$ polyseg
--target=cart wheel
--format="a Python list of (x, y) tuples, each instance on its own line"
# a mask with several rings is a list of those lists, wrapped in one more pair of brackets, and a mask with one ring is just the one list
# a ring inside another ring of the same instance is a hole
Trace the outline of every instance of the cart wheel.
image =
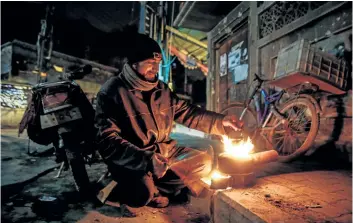
[(315, 107), (309, 99), (303, 98), (299, 98), (286, 102), (285, 104), (281, 105), (279, 110), (286, 118), (286, 122), (282, 123), (279, 119), (275, 118), (271, 125), (274, 127), (269, 136), (274, 149), (276, 149), (280, 156), (279, 161), (282, 162), (288, 162), (294, 160), (305, 152), (310, 149), (314, 142), (318, 131), (319, 125), (319, 116), (317, 112)]

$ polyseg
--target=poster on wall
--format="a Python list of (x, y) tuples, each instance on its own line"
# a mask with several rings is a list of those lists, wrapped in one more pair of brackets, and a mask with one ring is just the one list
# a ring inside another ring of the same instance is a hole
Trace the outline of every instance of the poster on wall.
[(243, 31), (233, 40), (231, 49), (230, 50), (228, 57), (228, 70), (232, 75), (232, 80), (234, 84), (238, 83), (247, 79), (248, 75), (248, 58), (247, 37), (247, 32)]
[(241, 49), (237, 49), (237, 50), (232, 51), (229, 53), (228, 64), (229, 64), (228, 69), (231, 71), (235, 69), (236, 67), (240, 65)]
[(227, 55), (226, 53), (220, 56), (220, 75), (221, 77), (227, 75)]

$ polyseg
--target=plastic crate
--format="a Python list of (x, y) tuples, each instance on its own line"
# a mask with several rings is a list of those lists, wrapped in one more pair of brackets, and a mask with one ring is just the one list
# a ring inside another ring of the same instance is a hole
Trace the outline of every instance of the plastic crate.
[(348, 69), (345, 61), (337, 58), (327, 53), (321, 51), (311, 46), (307, 40), (300, 40), (281, 50), (278, 55), (274, 77), (270, 84), (280, 87), (284, 89), (299, 85), (304, 82), (310, 82), (318, 86), (320, 90), (338, 94), (344, 94), (347, 86)]

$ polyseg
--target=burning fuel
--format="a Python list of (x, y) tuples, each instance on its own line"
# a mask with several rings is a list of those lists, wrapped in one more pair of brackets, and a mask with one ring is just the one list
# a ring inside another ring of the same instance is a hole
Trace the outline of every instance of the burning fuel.
[(255, 179), (254, 170), (258, 165), (276, 161), (278, 157), (278, 153), (274, 150), (266, 151), (258, 153), (253, 153), (254, 146), (249, 137), (247, 140), (237, 141), (232, 140), (225, 136), (223, 138), (224, 152), (218, 156), (218, 165), (217, 170), (213, 171), (208, 178), (202, 180), (214, 189), (224, 189), (232, 187), (251, 185)]
[(235, 142), (235, 141), (230, 139), (226, 136), (223, 136), (223, 141), (225, 153), (232, 155), (233, 157), (240, 158), (247, 158), (252, 151), (253, 151), (254, 147), (253, 143), (251, 141), (249, 137), (246, 141), (243, 140), (239, 142)]

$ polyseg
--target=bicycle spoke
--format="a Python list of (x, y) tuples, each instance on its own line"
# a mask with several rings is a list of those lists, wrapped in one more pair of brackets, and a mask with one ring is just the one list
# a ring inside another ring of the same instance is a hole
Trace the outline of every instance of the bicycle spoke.
[(309, 127), (305, 127), (309, 124), (310, 124), (309, 130), (311, 126), (311, 120), (307, 118), (310, 118), (305, 116), (301, 116), (306, 112), (307, 108), (305, 110), (301, 110), (303, 111), (300, 114), (300, 116), (298, 115), (297, 119), (293, 120), (291, 123), (291, 128), (301, 129), (301, 128), (303, 125), (305, 129)]
[[(299, 144), (299, 145), (297, 149), (298, 149), (304, 144), (305, 140), (306, 139), (302, 140), (304, 141), (300, 140), (301, 139), (297, 137), (295, 138), (296, 146), (298, 142)], [(305, 138), (306, 138), (306, 137), (305, 136)]]
[(293, 147), (292, 137), (290, 136), (287, 137), (287, 143), (288, 141), (287, 145), (288, 143), (287, 151), (287, 155), (290, 155), (291, 154), (293, 150), (292, 145)]
[(285, 137), (284, 135), (280, 135), (278, 136), (274, 136), (273, 139), (281, 139)]
[(278, 147), (278, 152), (279, 152), (283, 151), (284, 145), (285, 145), (284, 140), (283, 141), (279, 148)]
[(304, 144), (305, 140), (306, 140), (307, 134), (304, 135), (304, 132), (302, 135), (304, 136), (300, 136), (298, 135), (297, 134), (296, 139), (301, 145)]
[[(305, 115), (306, 110), (307, 112), (307, 107), (304, 111), (303, 109), (298, 115), (297, 113), (297, 118), (299, 118), (299, 120), (304, 113)], [(305, 116), (304, 115), (304, 117), (305, 117)]]
[[(295, 111), (295, 114), (290, 116), (289, 118), (291, 118), (293, 120), (297, 120), (303, 112), (303, 109), (302, 109), (298, 107), (296, 107), (297, 109), (297, 111)], [(294, 107), (291, 109), (294, 110)]]
[(298, 139), (294, 137), (292, 138), (295, 140), (292, 141), (291, 146), (292, 150), (291, 148), (291, 154), (295, 152), (295, 151), (301, 147), (301, 144), (299, 140), (299, 148), (298, 145)]
[(285, 148), (284, 146), (285, 150), (284, 148), (285, 154), (285, 155), (289, 155), (290, 153), (287, 151), (291, 148), (287, 148), (291, 146), (289, 145), (288, 144), (288, 140), (289, 142), (288, 137), (285, 137)]
[(295, 115), (295, 111), (293, 106), (290, 111), (290, 115), (289, 113), (287, 119), (291, 118), (293, 114), (292, 115), (293, 110)]
[(294, 133), (295, 135), (295, 137), (300, 137), (298, 138), (303, 137), (307, 137), (307, 133), (303, 133), (305, 132), (301, 133)]
[(304, 117), (299, 117), (291, 122), (295, 123), (302, 123), (309, 120), (307, 118), (306, 116), (302, 116)]
[(309, 130), (310, 130), (311, 126), (311, 121), (307, 121), (306, 123), (298, 123), (294, 125), (291, 126), (291, 129), (303, 129), (304, 131)]
[(277, 130), (279, 131), (275, 131), (275, 134), (281, 134), (286, 133), (286, 130), (280, 130), (282, 131)]
[[(284, 139), (284, 138), (281, 140), (278, 140), (277, 144), (276, 142), (274, 148), (276, 149), (278, 150), (278, 152), (280, 152), (283, 145)], [(276, 147), (280, 144), (279, 148), (277, 149), (278, 148)], [(280, 142), (282, 141), (282, 143), (281, 145)]]
[(292, 138), (293, 137), (289, 136), (288, 137), (287, 143), (288, 141), (287, 153), (288, 155), (292, 153)]
[(308, 137), (311, 133), (313, 127), (315, 127), (317, 118), (315, 116), (315, 111), (311, 105), (309, 105), (310, 101), (303, 99), (297, 99), (299, 100), (294, 100), (285, 105), (281, 112), (287, 122), (281, 122), (281, 119), (276, 119), (274, 123), (279, 123), (274, 128), (272, 132), (272, 141), (275, 147), (281, 156), (287, 156), (292, 154), (296, 154), (299, 149), (307, 142), (309, 146), (311, 142), (312, 143)]

